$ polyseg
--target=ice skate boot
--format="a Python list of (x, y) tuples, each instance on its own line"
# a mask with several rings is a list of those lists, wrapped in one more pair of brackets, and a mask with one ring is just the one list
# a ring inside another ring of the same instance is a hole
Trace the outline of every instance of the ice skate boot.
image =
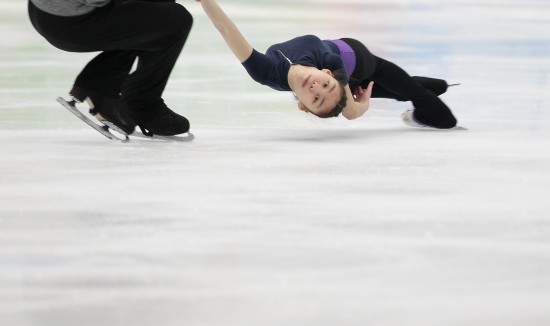
[(84, 89), (78, 86), (74, 86), (70, 92), (70, 94), (78, 103), (87, 102), (90, 108), (89, 113), (95, 117), (99, 121), (104, 122), (106, 121), (111, 123), (107, 125), (113, 125), (117, 127), (127, 134), (131, 134), (135, 130), (136, 123), (124, 102), (120, 98), (103, 95), (91, 90)]
[(132, 106), (131, 109), (137, 122), (137, 123), (144, 135), (150, 136), (154, 135), (165, 136), (172, 136), (188, 132), (190, 128), (190, 123), (187, 119), (168, 108), (161, 98), (153, 107), (152, 110), (143, 110), (135, 111)]
[(401, 114), (402, 121), (407, 125), (413, 127), (419, 128), (423, 128), (427, 127), (427, 126), (420, 123), (414, 118), (414, 109), (408, 109)]

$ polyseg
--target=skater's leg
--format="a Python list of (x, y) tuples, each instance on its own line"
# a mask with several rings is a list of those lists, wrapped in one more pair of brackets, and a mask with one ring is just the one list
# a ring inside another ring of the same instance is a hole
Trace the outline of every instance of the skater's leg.
[(382, 58), (376, 57), (376, 66), (375, 71), (370, 78), (376, 83), (389, 92), (396, 95), (399, 98), (412, 101), (414, 108), (414, 117), (419, 123), (438, 128), (448, 129), (456, 126), (457, 121), (448, 107), (431, 91), (423, 86), (412, 78), (402, 69), (396, 65)]
[[(123, 90), (123, 98), (134, 113), (136, 120), (140, 123), (149, 120), (160, 111), (166, 108), (161, 98), (163, 92), (173, 68), (189, 35), (193, 21), (191, 16), (185, 8), (173, 2), (165, 2), (161, 3), (151, 2), (132, 1), (123, 3), (115, 8), (110, 14), (111, 19), (118, 19), (118, 25), (123, 26), (130, 34), (125, 46), (139, 50), (137, 69), (127, 80)], [(143, 35), (149, 35), (145, 39)]]
[[(433, 78), (417, 76), (412, 76), (411, 78), (423, 87), (433, 92), (437, 96), (441, 95), (447, 91), (448, 85), (445, 80)], [(375, 83), (372, 92), (372, 98), (383, 98), (394, 99), (400, 101), (408, 101), (410, 100), (397, 94), (391, 92), (379, 85), (380, 84)], [(373, 80), (368, 79), (361, 81), (361, 87), (366, 89), (368, 86), (368, 84)]]
[(412, 78), (402, 69), (390, 62), (375, 56), (360, 42), (354, 39), (344, 38), (343, 40), (352, 48), (356, 56), (356, 65), (355, 70), (350, 78), (350, 87), (353, 91), (355, 87), (361, 86), (366, 87), (370, 81), (374, 81), (372, 97), (380, 97), (391, 98), (403, 101), (412, 101), (415, 108), (415, 117), (420, 123), (438, 128), (453, 128), (456, 124), (456, 120), (450, 110), (437, 96), (445, 91), (447, 86), (443, 81), (421, 77)]
[(138, 51), (124, 50), (106, 51), (100, 54), (90, 61), (76, 79), (74, 85), (86, 89), (92, 89), (100, 93), (110, 97), (119, 97), (123, 87), (127, 79), (132, 66), (137, 57)]
[[(137, 54), (138, 60), (138, 66), (136, 70), (128, 80), (124, 88), (124, 97), (130, 101), (142, 101), (155, 104), (160, 99), (170, 74), (189, 34), (193, 20), (189, 12), (182, 6), (173, 2), (123, 1), (116, 5), (111, 5), (95, 10), (95, 14), (74, 29), (72, 35), (66, 35), (66, 43), (78, 43), (78, 50), (87, 52), (100, 50), (107, 51), (106, 55), (98, 57), (96, 62), (102, 64), (108, 61), (108, 66), (116, 65), (116, 58), (121, 59), (123, 68), (117, 69), (112, 73), (108, 73), (106, 69), (102, 69), (105, 73), (104, 78), (98, 78), (89, 71), (94, 69), (85, 69), (85, 74), (78, 79), (78, 83), (92, 84), (97, 82), (97, 87), (101, 87), (102, 82), (107, 79), (120, 81), (121, 71), (128, 72)], [(92, 61), (90, 68), (98, 68), (97, 64)], [(91, 76), (88, 81), (84, 76)], [(113, 54), (109, 51), (118, 51)], [(89, 26), (92, 21), (94, 26)], [(129, 52), (117, 52), (123, 50)]]

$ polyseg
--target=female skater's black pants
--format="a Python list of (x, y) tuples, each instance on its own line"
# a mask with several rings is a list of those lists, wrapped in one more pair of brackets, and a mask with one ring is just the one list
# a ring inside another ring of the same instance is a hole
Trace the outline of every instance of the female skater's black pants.
[[(107, 96), (117, 96), (121, 94), (131, 110), (137, 115), (144, 114), (159, 102), (171, 72), (190, 32), (193, 21), (191, 14), (174, 0), (150, 0), (132, 1), (116, 0), (111, 4), (94, 10), (88, 14), (78, 16), (64, 17), (48, 14), (38, 9), (29, 0), (29, 14), (31, 22), (38, 32), (57, 48), (72, 52), (103, 52), (88, 63), (76, 79), (75, 86), (94, 91)], [(129, 75), (135, 59), (138, 58), (136, 71)]]
[(420, 123), (434, 127), (446, 129), (456, 126), (457, 121), (450, 110), (437, 96), (447, 91), (447, 84), (444, 80), (424, 77), (411, 77), (402, 69), (393, 63), (371, 54), (365, 46), (357, 40), (346, 38), (342, 40), (349, 44), (356, 54), (356, 67), (350, 79), (350, 87), (353, 93), (355, 88), (360, 86), (366, 89), (371, 80), (375, 83), (373, 88), (372, 97), (389, 98), (401, 101), (412, 101), (414, 108), (414, 118)]

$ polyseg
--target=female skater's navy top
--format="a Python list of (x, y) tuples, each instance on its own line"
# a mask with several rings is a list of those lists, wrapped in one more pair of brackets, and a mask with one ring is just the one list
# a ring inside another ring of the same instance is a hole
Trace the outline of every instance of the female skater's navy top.
[(317, 37), (312, 35), (306, 35), (281, 43), (270, 46), (264, 55), (254, 50), (250, 57), (242, 63), (250, 76), (259, 83), (281, 91), (291, 91), (288, 82), (288, 72), (292, 64), (297, 64), (315, 67), (319, 69), (328, 69), (332, 71), (346, 68), (348, 78), (353, 71), (355, 64), (355, 57), (351, 48), (347, 47), (345, 43), (340, 40), (331, 41), (321, 40)]

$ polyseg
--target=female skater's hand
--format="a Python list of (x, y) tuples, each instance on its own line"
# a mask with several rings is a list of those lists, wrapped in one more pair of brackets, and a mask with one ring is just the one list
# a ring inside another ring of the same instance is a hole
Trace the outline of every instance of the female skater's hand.
[(361, 87), (357, 87), (353, 95), (355, 101), (364, 104), (368, 105), (372, 94), (372, 90), (373, 88), (374, 82), (371, 81), (368, 86), (366, 90)]
[(342, 113), (344, 117), (350, 120), (358, 118), (362, 116), (369, 108), (369, 103), (371, 96), (374, 82), (370, 82), (366, 90), (360, 87), (355, 90), (353, 95), (348, 85), (345, 87), (348, 99), (346, 106), (343, 110)]

